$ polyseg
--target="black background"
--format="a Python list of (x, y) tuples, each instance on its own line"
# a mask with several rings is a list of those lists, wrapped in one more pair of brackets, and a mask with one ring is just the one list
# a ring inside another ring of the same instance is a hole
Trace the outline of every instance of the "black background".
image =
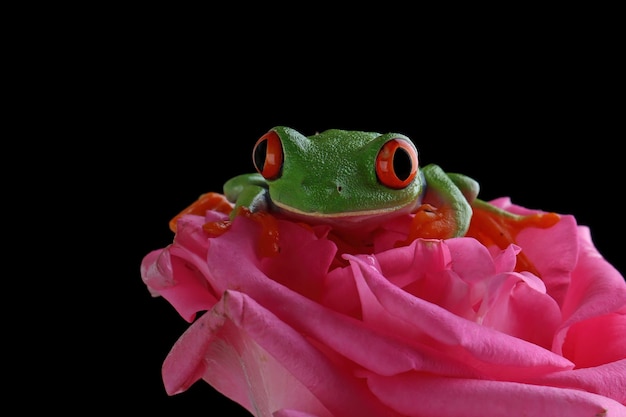
[(78, 154), (68, 178), (76, 182), (73, 193), (80, 197), (79, 210), (90, 214), (76, 229), (86, 234), (81, 255), (71, 254), (83, 264), (77, 268), (79, 296), (72, 296), (84, 321), (68, 318), (71, 332), (85, 337), (68, 348), (73, 364), (83, 369), (72, 385), (85, 398), (93, 396), (89, 408), (173, 412), (177, 415), (249, 415), (201, 381), (182, 394), (166, 396), (159, 369), (170, 347), (188, 326), (165, 300), (152, 298), (141, 280), (139, 269), (143, 256), (172, 242), (168, 220), (205, 191), (220, 191), (225, 179), (254, 169), (250, 157), (255, 140), (275, 125), (287, 125), (307, 135), (330, 128), (404, 133), (415, 140), (422, 164), (435, 163), (447, 171), (465, 173), (480, 181), (483, 200), (509, 195), (515, 204), (577, 216), (579, 224), (588, 225), (599, 251), (622, 272), (626, 267), (618, 237), (625, 233), (622, 209), (623, 161), (620, 142), (624, 139), (623, 117), (612, 99), (622, 100), (614, 55), (581, 42), (528, 45), (524, 39), (510, 39), (504, 43), (476, 43), (458, 38), (439, 48), (424, 46), (398, 54), (382, 48), (372, 54), (367, 44), (355, 49), (353, 45), (331, 55), (325, 49), (290, 49), (282, 44), (259, 51), (239, 45), (226, 47), (216, 38), (187, 44), (184, 36), (157, 41), (146, 34), (145, 42), (138, 36), (110, 61), (98, 61), (98, 72), (75, 97), (84, 129), (78, 131), (83, 140), (71, 146)]

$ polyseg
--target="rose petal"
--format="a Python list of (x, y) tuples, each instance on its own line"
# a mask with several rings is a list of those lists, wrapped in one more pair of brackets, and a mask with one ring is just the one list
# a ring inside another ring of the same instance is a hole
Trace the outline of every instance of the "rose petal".
[(257, 415), (268, 415), (280, 409), (295, 409), (322, 417), (331, 417), (336, 415), (383, 416), (396, 417), (378, 403), (359, 381), (337, 367), (309, 343), (306, 338), (246, 295), (238, 292), (226, 292), (219, 303), (195, 322), (176, 343), (164, 362), (163, 377), (167, 392), (171, 394), (183, 391), (201, 377), (222, 393)]
[(570, 417), (609, 416), (626, 417), (626, 407), (612, 399), (583, 391), (572, 389), (522, 384), (521, 383), (472, 379), (453, 379), (414, 373), (409, 373), (390, 377), (372, 376), (368, 379), (368, 384), (374, 393), (387, 405), (403, 415), (419, 417), (425, 416), (450, 417), (497, 417), (513, 415), (520, 416), (566, 416)]
[[(503, 250), (496, 249), (494, 248), (490, 249), (490, 253), (492, 253), (494, 266), (497, 273), (502, 272), (509, 272), (514, 270), (517, 262), (517, 254), (521, 251), (521, 247), (511, 243), (508, 247)], [(475, 259), (469, 259), (470, 262), (475, 262)]]
[(357, 318), (361, 318), (361, 306), (355, 282), (352, 278), (352, 274), (349, 268), (335, 268), (329, 272), (326, 278), (324, 291), (319, 303), (332, 310), (345, 315)]
[[(476, 314), (473, 308), (474, 301), (470, 293), (471, 287), (467, 281), (473, 281), (472, 272), (468, 273), (467, 280), (460, 277), (454, 270), (450, 247), (439, 240), (431, 240), (419, 239), (408, 246), (380, 253), (376, 255), (382, 273), (391, 283), (420, 298), (442, 306), (462, 317), (471, 318)], [(493, 272), (493, 266), (490, 261), (490, 257), (485, 248), (476, 242), (468, 251), (470, 256), (478, 257), (485, 256), (488, 262), (473, 262), (472, 266), (480, 264), (473, 273), (477, 274)], [(478, 254), (470, 249), (480, 247)], [(463, 263), (464, 259), (459, 259), (459, 264)]]
[(140, 271), (141, 277), (151, 294), (155, 297), (161, 296), (158, 290), (176, 285), (174, 279), (171, 273), (171, 263), (169, 263), (169, 256), (162, 260), (159, 259), (162, 253), (168, 249), (164, 249), (154, 250), (145, 255), (140, 266)]
[(563, 345), (563, 355), (571, 360), (580, 368), (597, 366), (626, 358), (626, 307), (624, 311), (591, 318), (574, 324), (570, 327)]
[(626, 358), (618, 361), (608, 363), (593, 367), (561, 371), (544, 375), (535, 379), (529, 379), (527, 382), (537, 385), (547, 385), (573, 388), (582, 390), (601, 395), (611, 398), (623, 404), (626, 404)]
[(542, 347), (546, 349), (551, 349), (554, 332), (561, 322), (561, 313), (558, 305), (554, 299), (548, 295), (542, 281), (530, 273), (507, 273), (493, 276), (489, 281), (477, 315), (478, 323)]
[(578, 263), (572, 273), (572, 280), (563, 303), (562, 312), (564, 320), (555, 335), (553, 349), (557, 353), (563, 353), (562, 348), (569, 329), (574, 324), (596, 317), (607, 315), (618, 311), (626, 306), (626, 283), (622, 275), (598, 253), (597, 249), (593, 246), (588, 228), (580, 226), (579, 231), (579, 249)]
[(387, 281), (373, 256), (348, 256), (352, 264), (364, 309), (364, 320), (370, 326), (388, 335), (401, 335), (415, 343), (426, 343), (450, 357), (458, 358), (466, 365), (474, 368), (492, 377), (514, 379), (572, 368), (571, 362), (538, 346), (479, 325), (457, 316), (438, 306), (411, 295)]
[(436, 351), (428, 346), (408, 347), (399, 342), (397, 338), (392, 339), (383, 334), (371, 330), (362, 322), (331, 310), (272, 280), (256, 267), (256, 262), (251, 256), (243, 256), (236, 262), (217, 262), (229, 255), (237, 244), (237, 239), (226, 235), (213, 241), (207, 262), (213, 265), (212, 271), (216, 276), (227, 277), (229, 288), (243, 291), (278, 317), (289, 326), (307, 335), (330, 355), (347, 367), (353, 367), (357, 364), (365, 369), (386, 374), (391, 374), (413, 370), (419, 370), (447, 375), (476, 375), (454, 358), (444, 358)]
[(296, 410), (282, 409), (277, 411), (272, 414), (272, 417), (321, 417), (323, 416), (317, 415), (316, 415)]
[[(548, 292), (561, 306), (570, 282), (570, 274), (577, 262), (577, 226), (575, 218), (570, 215), (560, 215), (560, 219), (556, 224), (549, 228), (528, 227), (519, 232), (516, 239), (519, 247), (540, 273), (545, 283)], [(512, 204), (508, 196), (490, 201), (490, 203), (513, 213), (523, 215), (541, 213), (541, 210), (534, 210)]]
[(216, 294), (208, 286), (205, 276), (209, 274), (209, 270), (205, 260), (208, 244), (206, 237), (199, 238), (197, 233), (204, 221), (198, 216), (185, 216), (177, 223), (181, 227), (175, 238), (174, 242), (160, 252), (153, 252), (143, 259), (141, 269), (142, 278), (154, 294), (158, 294), (169, 301), (183, 318), (190, 322), (194, 320), (197, 312), (209, 309), (217, 300)]
[(260, 267), (264, 272), (274, 280), (307, 297), (314, 300), (320, 300), (328, 271), (337, 251), (336, 245), (331, 241), (319, 238), (311, 231), (295, 223), (283, 221), (279, 221), (280, 229), (280, 244), (281, 250), (278, 256), (262, 259)]

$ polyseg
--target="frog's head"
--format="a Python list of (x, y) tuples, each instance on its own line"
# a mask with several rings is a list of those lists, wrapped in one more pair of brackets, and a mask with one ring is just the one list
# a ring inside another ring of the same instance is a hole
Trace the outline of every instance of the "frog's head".
[(332, 129), (307, 137), (288, 127), (279, 126), (272, 129), (258, 140), (253, 151), (253, 158), (256, 169), (267, 181), (271, 200), (274, 205), (292, 215), (304, 216), (309, 220), (313, 217), (330, 220), (337, 218), (345, 219), (351, 217), (359, 218), (410, 211), (418, 204), (423, 190), (423, 182), (418, 170), (418, 156), (416, 148), (409, 138), (401, 134), (393, 133), (380, 134), (375, 132), (349, 131)]

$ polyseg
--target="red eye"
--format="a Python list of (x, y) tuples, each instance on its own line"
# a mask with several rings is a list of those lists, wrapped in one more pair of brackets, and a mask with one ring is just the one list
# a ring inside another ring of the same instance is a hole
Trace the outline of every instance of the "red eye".
[(406, 140), (396, 139), (391, 139), (384, 144), (377, 155), (376, 162), (376, 173), (379, 181), (384, 185), (393, 189), (401, 189), (407, 187), (413, 180), (417, 173), (418, 165), (417, 152), (414, 146)]
[(269, 180), (278, 178), (281, 174), (283, 162), (283, 151), (281, 141), (279, 135), (274, 131), (270, 131), (260, 138), (256, 143), (253, 150), (253, 162), (257, 170), (264, 178)]

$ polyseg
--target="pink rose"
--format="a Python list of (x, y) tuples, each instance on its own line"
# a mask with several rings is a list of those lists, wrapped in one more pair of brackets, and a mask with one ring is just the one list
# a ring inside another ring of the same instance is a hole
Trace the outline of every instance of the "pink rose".
[[(167, 394), (181, 393), (201, 378), (257, 416), (300, 417), (500, 416), (504, 415), (547, 416), (626, 416), (626, 280), (596, 251), (587, 228), (578, 225), (573, 217), (565, 214), (554, 226), (545, 229), (530, 227), (519, 232), (517, 244), (503, 249), (485, 246), (474, 238), (418, 239), (406, 246), (394, 247), (394, 243), (403, 238), (410, 216), (387, 223), (367, 251), (338, 240), (326, 226), (309, 227), (278, 219), (281, 253), (272, 257), (260, 256), (257, 247), (261, 229), (258, 223), (244, 216), (237, 217), (228, 231), (218, 237), (209, 237), (201, 227), (207, 222), (227, 219), (225, 214), (210, 210), (205, 217), (190, 215), (181, 216), (172, 245), (146, 255), (140, 268), (143, 280), (153, 294), (164, 297), (191, 324), (166, 357), (162, 371)], [(521, 250), (540, 274), (515, 271), (517, 253)], [(507, 197), (491, 202), (516, 214), (536, 212), (511, 204)]]

